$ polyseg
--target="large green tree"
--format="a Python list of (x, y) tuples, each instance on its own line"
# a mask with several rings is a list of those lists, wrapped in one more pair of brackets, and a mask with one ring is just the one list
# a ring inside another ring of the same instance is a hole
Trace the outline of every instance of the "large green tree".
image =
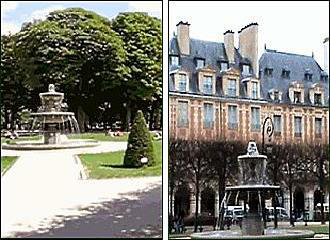
[(1, 70), (0, 85), (1, 107), (1, 115), (3, 119), (2, 125), (6, 128), (9, 123), (12, 129), (17, 123), (18, 114), (21, 110), (25, 108), (30, 101), (28, 90), (24, 83), (22, 76), (22, 68), (19, 67), (17, 54), (17, 50), (15, 42), (16, 38), (12, 35), (7, 36), (3, 35), (1, 38)]
[(72, 111), (76, 112), (78, 116), (78, 120), (81, 130), (84, 131), (84, 127), (88, 119), (88, 115), (93, 115), (97, 109), (99, 105), (108, 100), (111, 95), (111, 90), (118, 86), (122, 86), (122, 82), (127, 80), (126, 54), (123, 48), (123, 42), (116, 32), (111, 29), (111, 24), (109, 20), (93, 12), (84, 10), (79, 8), (71, 8), (63, 10), (51, 12), (45, 21), (41, 21), (31, 24), (26, 24), (16, 36), (17, 40), (16, 45), (18, 50), (18, 54), (20, 66), (24, 69), (25, 76), (32, 91), (33, 98), (38, 99), (38, 93), (46, 90), (49, 83), (54, 83), (60, 86), (60, 90), (64, 91)]
[(162, 40), (161, 23), (160, 19), (149, 16), (145, 13), (135, 12), (130, 13), (121, 13), (112, 21), (112, 29), (118, 33), (124, 42), (124, 48), (127, 56), (125, 65), (129, 67), (129, 75), (126, 83), (126, 87), (122, 88), (124, 96), (122, 99), (126, 103), (127, 113), (127, 126), (129, 125), (131, 117), (131, 111), (133, 111), (144, 107), (145, 116), (147, 112), (149, 116), (149, 122), (157, 121), (161, 113), (160, 108), (162, 100)]

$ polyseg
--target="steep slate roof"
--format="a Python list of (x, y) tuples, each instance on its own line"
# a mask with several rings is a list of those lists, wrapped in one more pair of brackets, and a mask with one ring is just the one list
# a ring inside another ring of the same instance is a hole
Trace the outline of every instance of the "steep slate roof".
[[(205, 59), (205, 66), (209, 66), (216, 71), (216, 95), (222, 95), (222, 90), (220, 87), (221, 75), (219, 62), (222, 61), (228, 62), (228, 60), (225, 49), (224, 43), (207, 41), (194, 39), (190, 39), (190, 56), (180, 55), (177, 39), (176, 37), (173, 37), (170, 42), (169, 47), (169, 55), (176, 55), (180, 56), (180, 61), (179, 66), (170, 66), (170, 72), (180, 69), (189, 73), (192, 73), (192, 79), (188, 79), (190, 80), (189, 93), (201, 94), (197, 92), (197, 81), (196, 58), (201, 58)], [(235, 48), (235, 63), (234, 67), (239, 68), (239, 63), (244, 63), (251, 64), (247, 59), (243, 59), (239, 52)], [(169, 81), (169, 90), (174, 92), (173, 82)]]
[[(318, 83), (322, 84), (324, 86), (325, 94), (324, 98), (327, 105), (329, 104), (329, 79), (325, 82), (321, 79), (321, 75), (327, 75), (325, 71), (323, 71), (313, 57), (309, 56), (280, 52), (274, 50), (266, 49), (259, 60), (259, 72), (261, 94), (261, 98), (264, 99), (271, 100), (268, 91), (274, 88), (282, 91), (282, 102), (286, 103), (290, 102), (288, 94), (289, 84), (295, 81), (304, 83), (304, 104), (311, 104), (309, 97), (309, 90), (313, 84)], [(175, 55), (180, 56), (180, 61), (179, 66), (170, 66), (170, 72), (177, 70), (182, 70), (191, 73), (189, 81), (189, 92), (191, 93), (204, 95), (197, 91), (197, 81), (196, 58), (201, 58), (205, 59), (205, 66), (211, 66), (212, 69), (216, 70), (216, 95), (222, 96), (223, 92), (221, 88), (221, 75), (219, 62), (224, 61), (229, 62), (225, 50), (224, 43), (207, 41), (194, 39), (190, 39), (190, 56), (180, 55), (177, 38), (173, 37), (170, 42), (169, 50), (171, 55)], [(239, 68), (239, 64), (245, 63), (250, 64), (249, 60), (242, 57), (237, 49), (235, 49), (235, 68)], [(240, 98), (245, 98), (246, 96), (244, 85), (240, 81)], [(283, 69), (290, 71), (290, 78), (286, 79), (281, 76)], [(312, 81), (303, 80), (306, 72), (313, 74)], [(272, 76), (265, 75), (265, 68), (272, 68), (273, 72)], [(169, 81), (169, 91), (175, 91), (174, 86), (172, 81)], [(241, 79), (243, 78), (241, 74)]]
[[(329, 79), (325, 82), (321, 79), (321, 75), (327, 75), (321, 68), (318, 64), (313, 57), (309, 56), (287, 53), (281, 52), (274, 51), (276, 50), (265, 49), (265, 51), (262, 55), (259, 61), (259, 69), (260, 73), (259, 76), (261, 80), (261, 87), (264, 97), (268, 95), (268, 91), (274, 88), (279, 90), (283, 93), (282, 97), (284, 102), (290, 102), (288, 95), (289, 84), (295, 81), (304, 83), (304, 87), (305, 91), (304, 94), (305, 98), (304, 100), (305, 104), (311, 104), (309, 97), (309, 90), (314, 83), (319, 83), (323, 85), (325, 90), (325, 103), (329, 104), (329, 86)], [(286, 79), (281, 76), (283, 69), (290, 71), (290, 78)], [(304, 80), (306, 72), (313, 74), (312, 81)], [(265, 73), (265, 68), (272, 68), (273, 70), (272, 76), (267, 76)]]

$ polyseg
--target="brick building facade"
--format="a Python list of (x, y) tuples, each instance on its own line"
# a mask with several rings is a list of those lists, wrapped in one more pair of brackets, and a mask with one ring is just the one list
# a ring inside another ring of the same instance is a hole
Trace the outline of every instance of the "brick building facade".
[[(177, 35), (170, 40), (169, 54), (170, 62), (169, 97), (170, 137), (175, 138), (217, 140), (215, 139), (248, 141), (252, 139), (260, 144), (262, 137), (262, 127), (264, 119), (271, 117), (274, 124), (273, 142), (288, 143), (329, 143), (329, 86), (328, 73), (322, 69), (312, 56), (307, 56), (282, 52), (265, 48), (262, 56), (258, 60), (258, 24), (254, 23), (247, 25), (239, 31), (239, 46), (237, 50), (234, 45), (234, 32), (229, 30), (224, 33), (224, 43), (204, 41), (190, 38), (189, 33), (190, 24), (181, 22), (177, 26)], [(312, 198), (318, 186), (308, 186), (302, 187), (295, 186), (303, 192), (305, 203), (305, 208), (311, 209), (311, 216), (314, 208)], [(218, 193), (214, 190), (215, 205), (218, 206)], [(194, 203), (195, 197), (190, 195), (190, 201)], [(284, 197), (287, 201), (288, 196), (286, 192)], [(193, 213), (192, 204), (189, 212)], [(328, 196), (326, 202), (330, 202)]]

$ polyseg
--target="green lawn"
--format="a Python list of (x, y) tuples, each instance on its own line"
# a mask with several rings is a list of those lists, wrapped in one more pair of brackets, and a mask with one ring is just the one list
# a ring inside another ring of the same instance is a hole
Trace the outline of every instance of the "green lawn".
[(133, 168), (127, 168), (123, 167), (123, 162), (125, 151), (121, 151), (105, 153), (95, 154), (85, 154), (79, 155), (83, 165), (88, 169), (89, 178), (96, 179), (113, 178), (128, 177), (151, 176), (160, 176), (162, 173), (162, 141), (154, 141), (155, 159), (155, 165), (151, 167)]
[(3, 156), (5, 157), (1, 157), (1, 174), (4, 174), (15, 162), (17, 158), (16, 156)]
[(93, 139), (99, 141), (127, 141), (128, 137), (128, 135), (127, 134), (123, 136), (117, 137), (106, 136), (105, 133), (83, 133), (81, 134), (74, 134), (68, 135), (68, 138), (71, 139)]
[(326, 223), (325, 225), (316, 225), (300, 226), (295, 226), (295, 229), (305, 230), (309, 230), (313, 231), (318, 234), (329, 234), (329, 227)]

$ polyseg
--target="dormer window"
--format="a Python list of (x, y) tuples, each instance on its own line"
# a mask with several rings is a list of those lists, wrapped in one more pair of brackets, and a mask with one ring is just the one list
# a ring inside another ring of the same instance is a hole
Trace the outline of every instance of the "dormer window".
[(301, 103), (301, 92), (295, 91), (294, 92), (294, 103)]
[(253, 99), (257, 99), (258, 97), (258, 83), (256, 82), (252, 82), (252, 97)]
[(213, 92), (213, 85), (212, 76), (204, 76), (203, 91), (204, 93), (208, 94), (212, 94)]
[(321, 75), (321, 81), (325, 81), (324, 82), (328, 81), (328, 76), (326, 75)]
[(187, 91), (187, 78), (186, 74), (179, 74), (178, 89), (180, 92), (184, 92)]
[(226, 62), (220, 62), (220, 70), (223, 71), (228, 69), (228, 63)]
[(322, 95), (319, 93), (315, 93), (314, 96), (314, 104), (317, 105), (322, 105), (322, 97), (321, 99)]
[(272, 77), (273, 75), (273, 69), (271, 68), (265, 68), (265, 76), (267, 76)]
[(170, 56), (170, 65), (173, 66), (178, 66), (179, 64), (179, 57), (177, 56)]
[(282, 78), (289, 79), (290, 77), (290, 71), (286, 70), (283, 69), (282, 72)]
[(205, 59), (197, 59), (197, 68), (203, 68), (205, 65)]
[(250, 66), (245, 64), (243, 64), (242, 73), (245, 75), (250, 74)]
[(312, 74), (310, 73), (305, 73), (304, 77), (305, 75), (304, 79), (308, 81), (312, 81)]
[(278, 91), (274, 91), (274, 101), (279, 101), (280, 100), (279, 97), (279, 92)]
[(228, 79), (228, 82), (227, 93), (230, 97), (231, 96), (235, 97), (236, 95), (236, 80), (234, 79)]

